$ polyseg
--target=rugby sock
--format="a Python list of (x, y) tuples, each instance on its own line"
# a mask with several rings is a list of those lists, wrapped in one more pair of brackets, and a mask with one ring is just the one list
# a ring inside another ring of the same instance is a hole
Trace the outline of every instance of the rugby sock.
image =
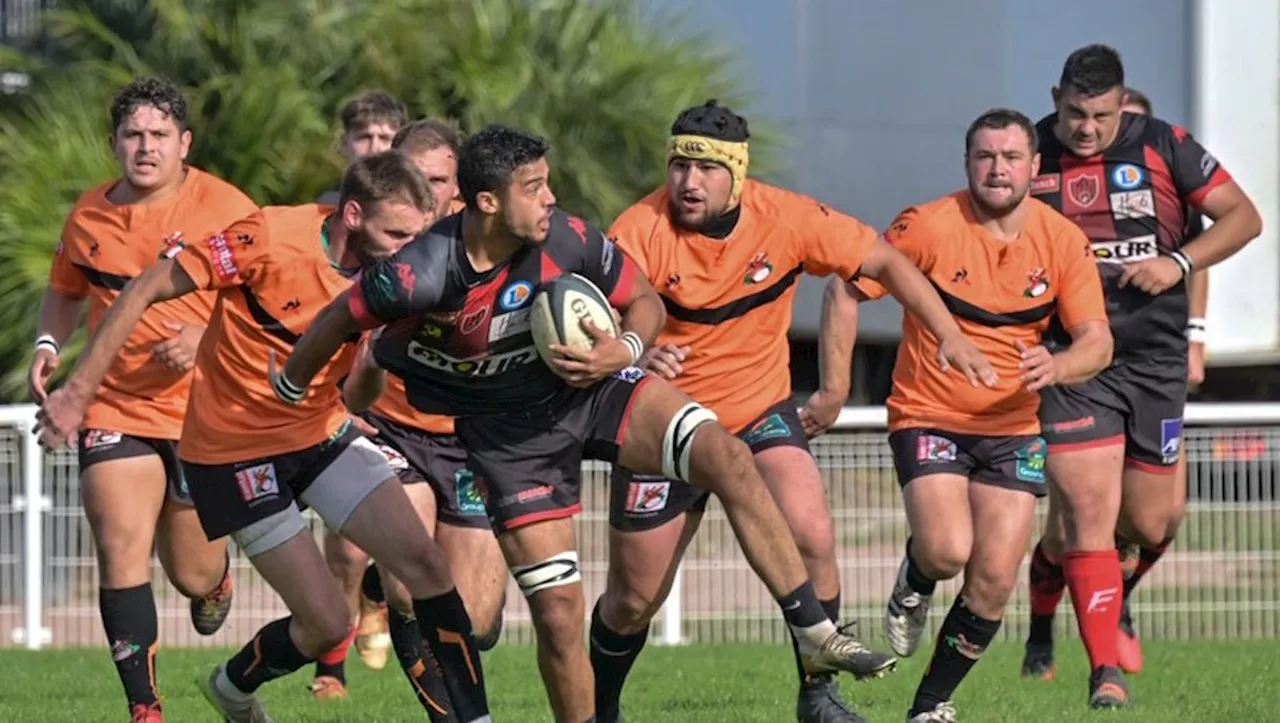
[(136, 587), (121, 589), (100, 589), (99, 603), (101, 617), (113, 660), (130, 705), (142, 704), (151, 705), (158, 701), (155, 678), (155, 657), (157, 645), (158, 625), (154, 594), (150, 582)]
[(327, 676), (335, 678), (345, 685), (345, 664), (349, 648), (354, 640), (356, 629), (352, 627), (345, 638), (337, 646), (321, 655), (317, 660), (315, 672), (315, 677)]
[[(831, 674), (825, 674), (818, 676), (810, 676), (805, 672), (799, 650), (797, 638), (792, 634), (791, 639), (794, 657), (797, 667), (800, 682), (802, 686), (814, 679), (828, 680)], [(827, 600), (821, 600), (820, 603), (828, 618), (834, 623), (838, 623), (841, 598), (838, 592), (835, 597)]]
[(620, 696), (628, 674), (647, 641), (649, 630), (648, 624), (641, 632), (629, 635), (616, 632), (607, 627), (600, 614), (600, 603), (598, 599), (593, 610), (589, 636), (590, 660), (594, 671), (595, 683), (596, 718), (605, 723), (612, 723), (620, 719)]
[(1033, 552), (1029, 569), (1029, 580), (1031, 615), (1029, 642), (1041, 646), (1052, 644), (1053, 638), (1052, 628), (1055, 615), (1066, 588), (1066, 580), (1062, 566), (1050, 559), (1044, 550), (1042, 544), (1038, 543)]
[(929, 577), (918, 565), (912, 553), (912, 542), (909, 537), (906, 546), (906, 558), (907, 562), (906, 579), (908, 586), (916, 593), (926, 596), (931, 596), (936, 588), (936, 581)]
[(375, 562), (367, 567), (362, 580), (362, 590), (364, 597), (374, 603), (382, 604), (386, 602), (386, 596), (382, 585), (381, 578)]
[(1154, 549), (1141, 548), (1137, 565), (1131, 576), (1124, 581), (1124, 598), (1127, 600), (1140, 581), (1165, 553), (1172, 542), (1172, 538), (1166, 538)]
[(413, 608), (419, 627), (430, 653), (440, 666), (453, 708), (460, 721), (488, 720), (489, 713), (482, 666), (470, 618), (455, 587), (442, 595), (431, 598), (413, 600)]
[(451, 713), (452, 705), (438, 664), (426, 653), (417, 621), (413, 616), (391, 608), (388, 612), (388, 621), (392, 644), (402, 669), (413, 686), (417, 697), (431, 720), (440, 723), (457, 720)]
[(1079, 630), (1090, 660), (1091, 671), (1103, 666), (1118, 666), (1117, 631), (1121, 611), (1122, 579), (1116, 549), (1107, 550), (1073, 551), (1065, 556), (1063, 567), (1078, 620)]
[(289, 628), (292, 620), (291, 616), (270, 622), (257, 632), (254, 638), (231, 658), (225, 666), (225, 674), (228, 682), (234, 687), (234, 691), (224, 690), (229, 696), (238, 691), (241, 697), (251, 695), (263, 684), (271, 680), (290, 674), (310, 662), (311, 658), (300, 651), (289, 634)]
[(934, 710), (940, 703), (950, 700), (956, 689), (992, 641), (1001, 625), (1001, 621), (981, 618), (970, 611), (961, 596), (956, 599), (940, 629), (932, 659), (918, 688), (908, 717)]

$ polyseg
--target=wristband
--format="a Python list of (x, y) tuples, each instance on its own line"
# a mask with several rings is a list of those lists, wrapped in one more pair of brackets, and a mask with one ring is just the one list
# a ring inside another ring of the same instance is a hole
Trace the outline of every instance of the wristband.
[(1186, 338), (1191, 343), (1206, 343), (1207, 337), (1207, 329), (1206, 320), (1202, 318), (1191, 318), (1188, 321), (1185, 331)]
[(644, 350), (644, 344), (638, 334), (632, 331), (629, 331), (622, 334), (621, 341), (627, 345), (631, 354), (631, 364), (633, 365), (637, 363), (642, 355)]
[(1176, 262), (1182, 271), (1182, 275), (1184, 278), (1192, 273), (1194, 267), (1188, 256), (1180, 250), (1175, 250), (1170, 253), (1170, 257)]
[(306, 389), (300, 387), (289, 380), (285, 376), (281, 370), (272, 380), (272, 387), (277, 397), (288, 404), (295, 405), (302, 401), (306, 394)]
[(34, 350), (38, 351), (43, 348), (47, 348), (56, 356), (60, 351), (60, 346), (52, 335), (48, 334), (43, 334), (38, 337), (34, 345)]

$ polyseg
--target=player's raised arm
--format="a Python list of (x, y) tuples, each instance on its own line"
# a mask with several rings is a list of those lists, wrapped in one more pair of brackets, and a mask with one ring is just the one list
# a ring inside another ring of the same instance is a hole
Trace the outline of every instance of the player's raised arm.
[(77, 431), (86, 409), (111, 364), (148, 308), (154, 304), (182, 296), (197, 290), (196, 283), (174, 259), (163, 259), (129, 282), (108, 309), (96, 334), (83, 351), (75, 368), (63, 388), (48, 397), (37, 415), (37, 431), (44, 446), (50, 448), (62, 445)]

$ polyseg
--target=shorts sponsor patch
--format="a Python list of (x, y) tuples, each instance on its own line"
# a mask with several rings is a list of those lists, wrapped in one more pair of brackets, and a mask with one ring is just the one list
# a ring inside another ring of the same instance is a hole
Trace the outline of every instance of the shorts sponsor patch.
[(120, 443), (123, 437), (122, 433), (115, 431), (92, 429), (86, 431), (83, 436), (82, 446), (86, 449), (99, 449), (113, 446)]
[(272, 499), (279, 496), (280, 490), (276, 472), (272, 462), (236, 470), (235, 478), (243, 500), (251, 505), (261, 500)]
[(741, 437), (748, 446), (753, 446), (767, 440), (788, 437), (792, 434), (792, 430), (780, 414), (775, 413), (770, 415), (753, 426)]
[(391, 469), (395, 472), (401, 472), (409, 469), (409, 464), (407, 459), (400, 452), (389, 445), (380, 443), (376, 446), (386, 458)]
[(1176, 463), (1180, 454), (1183, 434), (1183, 419), (1179, 418), (1161, 419), (1161, 446), (1162, 462), (1167, 465)]
[(1045, 469), (1047, 450), (1047, 445), (1042, 438), (1036, 438), (1021, 447), (1016, 453), (1015, 475), (1019, 481), (1040, 484), (1045, 483)]
[(671, 482), (665, 481), (630, 481), (625, 508), (627, 513), (646, 514), (658, 512), (666, 508), (669, 500)]
[(482, 516), (487, 515), (483, 497), (475, 482), (474, 474), (468, 469), (459, 469), (455, 474), (455, 485), (458, 513), (465, 516)]
[(955, 462), (958, 457), (958, 449), (956, 443), (951, 439), (936, 435), (921, 435), (917, 440), (917, 461), (923, 463), (944, 461), (949, 462)]

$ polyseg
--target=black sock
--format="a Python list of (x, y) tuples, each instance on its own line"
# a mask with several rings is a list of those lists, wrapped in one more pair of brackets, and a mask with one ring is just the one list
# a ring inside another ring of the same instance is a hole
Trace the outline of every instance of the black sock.
[(306, 665), (311, 659), (299, 650), (289, 634), (292, 616), (270, 622), (257, 632), (255, 637), (229, 660), (226, 667), (227, 678), (238, 690), (246, 694), (252, 694), (264, 683), (289, 674)]
[(482, 666), (470, 619), (456, 588), (444, 594), (433, 598), (413, 600), (413, 606), (419, 627), (430, 653), (439, 664), (455, 713), (461, 721), (469, 721), (488, 715), (489, 711)]
[(130, 705), (151, 705), (157, 702), (154, 659), (158, 634), (158, 625), (155, 600), (151, 584), (147, 583), (136, 587), (116, 590), (100, 589), (100, 613), (113, 660)]
[(928, 577), (918, 565), (911, 551), (911, 541), (909, 537), (906, 547), (907, 570), (906, 575), (908, 586), (915, 592), (922, 595), (932, 595), (936, 588), (936, 581)]
[(596, 718), (602, 723), (612, 723), (620, 718), (620, 698), (626, 679), (635, 661), (647, 642), (649, 626), (640, 632), (629, 635), (618, 633), (608, 628), (601, 618), (599, 599), (593, 610), (589, 637), (590, 659), (594, 671), (595, 683)]
[(794, 628), (808, 628), (821, 623), (829, 619), (818, 599), (812, 581), (806, 581), (801, 586), (777, 601), (782, 609), (786, 622)]
[(427, 654), (416, 619), (393, 608), (388, 609), (388, 625), (393, 646), (402, 669), (413, 686), (415, 694), (433, 722), (440, 723), (458, 720), (452, 713), (452, 704), (439, 667), (436, 661)]
[[(816, 679), (827, 680), (834, 676), (826, 674), (816, 676), (810, 676), (805, 671), (800, 656), (798, 643), (793, 633), (791, 638), (794, 660), (796, 664), (799, 679), (802, 686)], [(819, 601), (828, 618), (834, 623), (838, 623), (841, 598), (838, 592), (833, 599)]]
[(379, 571), (375, 562), (367, 567), (362, 580), (362, 591), (364, 596), (371, 601), (376, 603), (381, 604), (386, 602), (386, 596), (383, 588)]
[(322, 654), (316, 661), (314, 677), (328, 676), (337, 679), (345, 686), (346, 682), (345, 673), (345, 664), (350, 646), (354, 639), (354, 629), (352, 629), (347, 638), (333, 649)]
[(940, 629), (932, 659), (916, 692), (913, 705), (907, 716), (913, 716), (935, 709), (938, 704), (950, 700), (956, 689), (991, 642), (1001, 625), (1001, 620), (988, 620), (978, 617), (968, 610), (962, 597), (957, 597)]

